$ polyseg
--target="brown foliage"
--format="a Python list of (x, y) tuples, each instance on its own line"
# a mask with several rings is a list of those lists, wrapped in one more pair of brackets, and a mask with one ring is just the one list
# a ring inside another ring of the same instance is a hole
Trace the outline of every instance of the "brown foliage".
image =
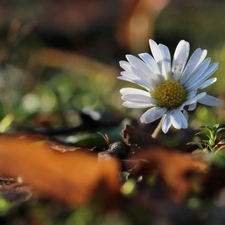
[(168, 4), (169, 0), (130, 0), (128, 1), (121, 1), (121, 6), (117, 28), (117, 34), (116, 32), (118, 42), (124, 47), (134, 52), (146, 51), (148, 44), (148, 40), (153, 37), (154, 29), (154, 25), (156, 18), (163, 8)]
[(122, 135), (126, 143), (132, 146), (135, 146), (135, 154), (130, 157), (127, 166), (128, 169), (132, 169), (132, 173), (141, 175), (146, 174), (151, 174), (154, 169), (158, 171), (159, 178), (163, 181), (163, 186), (168, 194), (169, 198), (176, 202), (180, 202), (190, 191), (193, 187), (193, 181), (191, 175), (204, 174), (208, 166), (205, 162), (201, 160), (193, 159), (190, 154), (180, 152), (162, 145), (159, 143), (149, 135), (143, 132), (137, 130), (130, 126), (126, 126), (124, 130), (122, 131)]
[(116, 160), (112, 159), (106, 162), (102, 161), (98, 162), (96, 156), (89, 153), (80, 151), (63, 153), (53, 150), (41, 142), (35, 142), (26, 138), (22, 140), (14, 137), (0, 137), (0, 171), (4, 176), (13, 177), (21, 176), (25, 183), (29, 184), (38, 195), (42, 197), (55, 199), (70, 204), (82, 204), (90, 202), (96, 195), (103, 198), (103, 200), (112, 199), (118, 194), (120, 185), (118, 177), (119, 166)]
[(159, 175), (163, 182), (170, 198), (176, 202), (180, 201), (189, 193), (192, 188), (192, 182), (191, 175), (193, 174), (202, 173), (206, 172), (207, 164), (200, 161), (194, 160), (187, 154), (174, 151), (170, 151), (162, 146), (153, 145), (152, 147), (147, 149), (143, 149), (139, 151), (128, 159), (136, 161), (134, 173), (143, 173), (151, 174), (152, 170), (157, 170)]

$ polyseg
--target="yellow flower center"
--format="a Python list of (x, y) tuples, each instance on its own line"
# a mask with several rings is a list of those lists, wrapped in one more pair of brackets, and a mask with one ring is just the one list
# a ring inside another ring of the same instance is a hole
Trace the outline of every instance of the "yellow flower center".
[(186, 98), (186, 92), (183, 86), (179, 83), (175, 81), (166, 80), (156, 87), (155, 91), (151, 92), (152, 97), (154, 97), (157, 101), (157, 106), (166, 108), (171, 109), (179, 107), (185, 100)]

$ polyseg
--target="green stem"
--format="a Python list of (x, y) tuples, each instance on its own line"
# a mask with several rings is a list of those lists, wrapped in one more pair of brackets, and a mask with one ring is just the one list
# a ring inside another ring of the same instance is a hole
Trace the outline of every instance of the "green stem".
[(160, 121), (152, 134), (153, 139), (154, 138), (157, 138), (161, 131), (162, 128), (163, 116)]

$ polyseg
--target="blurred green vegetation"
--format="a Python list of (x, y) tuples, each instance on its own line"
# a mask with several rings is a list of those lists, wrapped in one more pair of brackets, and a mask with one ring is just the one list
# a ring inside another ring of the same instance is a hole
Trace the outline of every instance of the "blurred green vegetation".
[[(74, 57), (78, 62), (75, 63), (74, 67), (65, 65), (66, 60), (71, 64), (71, 59), (64, 57), (61, 65), (47, 64), (52, 59), (47, 59), (47, 63), (35, 63), (35, 57), (39, 52), (52, 46), (46, 38), (34, 29), (33, 22), (24, 22), (14, 19), (9, 23), (5, 24), (0, 34), (1, 40), (0, 44), (1, 48), (2, 67), (0, 83), (1, 87), (0, 118), (2, 119), (9, 115), (13, 117), (12, 126), (7, 126), (7, 129), (13, 130), (18, 124), (37, 126), (41, 125), (36, 123), (37, 114), (51, 115), (68, 112), (74, 110), (80, 111), (87, 106), (91, 107), (102, 112), (109, 112), (112, 114), (129, 115), (138, 116), (133, 110), (128, 110), (121, 106), (122, 102), (120, 98), (119, 89), (127, 83), (115, 80), (119, 74), (118, 61), (125, 58), (122, 50), (120, 53), (118, 46), (104, 46), (109, 42), (102, 42), (102, 46), (99, 46), (101, 52), (105, 48), (105, 56), (98, 57), (97, 49), (93, 48), (94, 43), (99, 44), (94, 33), (92, 43), (89, 53), (93, 55), (97, 58), (104, 58), (103, 62), (87, 56), (86, 60), (81, 60), (78, 56), (76, 59), (77, 53), (67, 49)], [(225, 7), (225, 3), (221, 1), (207, 1), (203, 3), (200, 1), (181, 4), (181, 3), (171, 1), (158, 17), (155, 26), (155, 37), (156, 41), (168, 45), (172, 52), (180, 39), (184, 39), (190, 42), (192, 53), (197, 47), (206, 48), (208, 51), (208, 56), (212, 57), (212, 62), (218, 61), (220, 64), (218, 71), (214, 74), (219, 80), (206, 90), (211, 94), (219, 97), (223, 97), (224, 88), (223, 79), (223, 73), (225, 65), (225, 53), (223, 21), (223, 10)], [(199, 106), (194, 113), (191, 113), (190, 120), (191, 127), (197, 128), (202, 124), (206, 124), (211, 125), (224, 122), (223, 109), (212, 108)], [(58, 40), (62, 50), (64, 45), (68, 48), (68, 43), (63, 43), (63, 35), (67, 36), (65, 40), (79, 38), (63, 33), (59, 36), (55, 33), (57, 36), (53, 43)], [(63, 125), (60, 116), (53, 119), (53, 126), (58, 126)], [(80, 121), (73, 120), (77, 116), (71, 116), (72, 119), (66, 116), (69, 124), (76, 124)], [(92, 63), (100, 63), (101, 70), (92, 67)], [(117, 48), (118, 55), (113, 57), (111, 48)], [(108, 29), (102, 34), (101, 39), (108, 38)], [(84, 39), (83, 46), (86, 56), (88, 52)], [(82, 47), (77, 47), (80, 53), (82, 51)], [(104, 60), (111, 63), (105, 64)], [(43, 33), (48, 37), (49, 33)], [(50, 37), (54, 40), (54, 34)], [(111, 68), (107, 75), (110, 64)], [(106, 28), (102, 27), (100, 32)], [(70, 47), (74, 48), (74, 44)], [(89, 60), (89, 64), (85, 63)], [(82, 66), (85, 70), (81, 70)]]

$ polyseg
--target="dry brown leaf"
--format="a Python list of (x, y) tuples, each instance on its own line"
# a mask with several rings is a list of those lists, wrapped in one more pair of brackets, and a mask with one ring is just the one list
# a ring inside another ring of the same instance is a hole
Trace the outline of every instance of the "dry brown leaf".
[(86, 151), (88, 150), (78, 146), (73, 146), (61, 144), (54, 141), (47, 140), (49, 141), (47, 143), (48, 145), (51, 149), (59, 151), (63, 153), (65, 152), (72, 151)]
[[(90, 149), (85, 148), (73, 145), (69, 145), (65, 143), (65, 144), (59, 140), (57, 139), (50, 138), (47, 136), (39, 134), (28, 134), (25, 133), (21, 134), (13, 135), (13, 137), (19, 139), (23, 139), (29, 142), (34, 143), (34, 142), (41, 143), (47, 145), (50, 149), (59, 151), (60, 152), (65, 153), (63, 152), (74, 151), (90, 151)], [(4, 136), (7, 137), (7, 135)]]
[(138, 129), (137, 129), (134, 127), (129, 125), (125, 125), (124, 129), (121, 131), (121, 135), (123, 140), (125, 144), (129, 146), (138, 147), (142, 148), (150, 146), (153, 144), (156, 144), (161, 145), (159, 141), (151, 136), (150, 134), (143, 132)]
[(59, 50), (52, 48), (46, 48), (39, 51), (32, 55), (29, 62), (29, 69), (34, 69), (41, 66), (46, 67), (53, 67), (71, 70), (78, 74), (86, 74), (91, 75), (102, 78), (105, 78), (105, 74), (108, 74), (107, 78), (109, 81), (107, 82), (112, 82), (116, 83), (115, 76), (119, 75), (118, 74), (118, 71), (112, 67), (108, 66), (97, 61), (93, 59), (77, 54), (66, 51)]
[[(207, 168), (207, 164), (201, 161), (193, 160), (188, 154), (169, 150), (160, 146), (154, 145), (150, 148), (141, 150), (129, 158), (129, 160), (134, 160), (135, 163), (137, 163), (135, 168), (134, 173), (142, 173), (142, 172), (150, 174), (153, 170), (157, 170), (160, 178), (163, 180), (166, 190), (170, 198), (176, 202), (180, 202), (187, 194), (192, 188), (192, 180), (190, 175), (193, 174), (205, 173)], [(135, 166), (130, 164), (127, 166), (131, 167)]]
[(153, 37), (154, 25), (156, 18), (162, 9), (168, 4), (169, 0), (130, 0), (128, 1), (121, 1), (121, 7), (118, 21), (117, 30), (117, 34), (116, 34), (118, 42), (124, 47), (134, 52), (146, 51), (148, 44), (148, 39)]
[(189, 154), (177, 151), (161, 144), (150, 135), (140, 131), (130, 126), (126, 126), (122, 132), (122, 136), (125, 143), (131, 146), (135, 146), (135, 154), (130, 157), (127, 164), (128, 169), (134, 168), (132, 173), (140, 174), (144, 173), (151, 174), (152, 170), (157, 170), (159, 175), (163, 182), (169, 197), (176, 202), (178, 202), (182, 200), (192, 188), (192, 177), (189, 175), (196, 174), (204, 174), (208, 168), (208, 164), (201, 159), (195, 159)]
[(14, 137), (0, 137), (0, 173), (8, 177), (14, 177), (21, 176), (26, 184), (31, 185), (33, 189), (40, 197), (51, 198), (70, 204), (84, 204), (90, 202), (93, 198), (100, 197), (113, 203), (113, 201), (119, 192), (120, 183), (118, 176), (119, 166), (117, 160), (113, 159), (107, 162), (102, 161), (98, 162), (96, 156), (89, 153), (81, 152), (67, 152), (63, 154), (57, 151), (51, 150), (47, 145), (25, 139), (21, 140)]

